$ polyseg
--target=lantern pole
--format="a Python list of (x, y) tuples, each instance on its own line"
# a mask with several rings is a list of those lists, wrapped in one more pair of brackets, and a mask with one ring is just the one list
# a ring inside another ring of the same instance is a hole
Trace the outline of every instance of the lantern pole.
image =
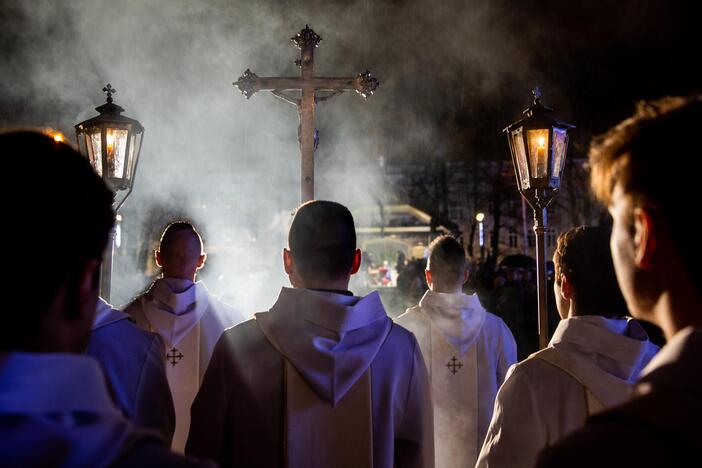
[(113, 264), (114, 246), (116, 231), (115, 225), (114, 224), (108, 235), (107, 244), (103, 256), (100, 281), (100, 289), (99, 294), (106, 302), (110, 303), (111, 286), (112, 268)]
[(534, 206), (534, 225), (533, 229), (535, 234), (536, 247), (537, 279), (538, 301), (538, 320), (539, 342), (539, 348), (544, 349), (548, 343), (548, 309), (547, 296), (546, 253), (545, 234), (547, 226), (547, 212), (546, 207)]

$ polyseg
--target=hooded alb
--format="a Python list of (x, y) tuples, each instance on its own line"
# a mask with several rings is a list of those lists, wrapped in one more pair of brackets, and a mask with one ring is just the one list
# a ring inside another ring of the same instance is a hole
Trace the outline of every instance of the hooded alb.
[(474, 466), (490, 421), (497, 391), (504, 379), (508, 369), (516, 360), (516, 347), (513, 336), (502, 320), (484, 309), (476, 296), (459, 293), (442, 293), (427, 291), (417, 306), (398, 317), (396, 321), (414, 333), (421, 347), (430, 378), (434, 408), (435, 459), (437, 468), (457, 468)]
[(166, 373), (174, 404), (176, 417), (175, 432), (173, 436), (172, 448), (181, 453), (184, 449), (190, 424), (190, 407), (198, 391), (215, 345), (224, 329), (244, 320), (239, 312), (210, 295), (203, 283), (177, 278), (162, 278), (155, 281), (147, 292), (138, 297), (124, 309), (135, 319), (137, 325), (143, 329), (157, 333), (163, 341), (166, 360)]
[(632, 386), (641, 371), (658, 350), (637, 321), (630, 318), (615, 319), (592, 315), (573, 317), (561, 320), (548, 346), (512, 368), (497, 397), (494, 415), (477, 464), (480, 468), (497, 467), (513, 468), (534, 466), (539, 452), (582, 426), (588, 416), (627, 401)]
[(226, 331), (216, 348), (201, 389), (192, 407), (192, 424), (186, 452), (214, 458), (223, 466), (293, 467), (348, 466), (387, 468), (395, 466), (424, 467), (433, 466), (433, 454), (431, 410), (425, 370), (417, 343), (410, 333), (395, 324), (387, 317), (377, 292), (361, 297), (317, 290), (284, 288), (270, 311), (256, 314), (254, 319)]

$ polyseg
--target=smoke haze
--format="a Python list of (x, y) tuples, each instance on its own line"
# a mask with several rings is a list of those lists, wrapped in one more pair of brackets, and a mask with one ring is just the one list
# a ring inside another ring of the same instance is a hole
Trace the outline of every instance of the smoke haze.
[[(281, 284), (286, 284), (280, 258), (290, 214), (299, 201), (299, 157), (296, 108), (262, 91), (247, 101), (232, 84), (247, 67), (261, 76), (296, 76), (298, 51), (288, 40), (308, 23), (323, 39), (315, 54), (315, 72), (321, 76), (354, 76), (367, 68), (381, 81), (381, 87), (367, 102), (350, 91), (316, 107), (320, 142), (316, 157), (316, 198), (337, 200), (353, 209), (393, 198), (393, 187), (384, 188), (378, 162), (381, 155), (388, 159), (425, 161), (435, 158), (463, 157), (502, 158), (507, 156), (499, 131), (529, 103), (528, 89), (538, 82), (546, 90), (545, 97), (566, 121), (579, 111), (581, 127), (601, 130), (631, 109), (632, 100), (626, 92), (606, 121), (582, 122), (602, 100), (579, 106), (576, 92), (589, 77), (604, 79), (593, 70), (581, 77), (573, 64), (596, 59), (612, 36), (600, 39), (594, 31), (572, 32), (568, 27), (578, 14), (598, 17), (604, 3), (610, 10), (601, 27), (618, 31), (615, 39), (626, 45), (657, 34), (658, 29), (645, 26), (650, 18), (661, 14), (662, 3), (630, 11), (633, 2), (582, 2), (561, 24), (551, 16), (527, 18), (533, 2), (479, 1), (308, 1), (304, 2), (203, 0), (2, 0), (0, 45), (5, 52), (0, 60), (0, 99), (3, 125), (25, 124), (57, 127), (73, 140), (73, 125), (96, 114), (93, 108), (105, 102), (100, 90), (109, 81), (117, 90), (115, 102), (125, 108), (125, 115), (140, 120), (146, 130), (134, 191), (122, 210), (122, 242), (116, 253), (112, 302), (121, 306), (150, 282), (146, 272), (161, 229), (172, 219), (190, 218), (202, 231), (210, 259), (203, 273), (208, 288), (248, 314), (270, 307)], [(661, 94), (690, 89), (689, 83), (700, 83), (698, 71), (678, 82)], [(630, 92), (637, 97), (652, 97), (653, 91), (640, 85)], [(571, 58), (588, 47), (596, 51), (588, 59)]]

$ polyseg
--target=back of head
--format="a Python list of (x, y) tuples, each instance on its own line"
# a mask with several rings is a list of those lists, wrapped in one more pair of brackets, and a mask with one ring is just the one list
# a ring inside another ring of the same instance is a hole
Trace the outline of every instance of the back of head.
[(444, 235), (433, 240), (429, 246), (429, 255), (427, 268), (431, 273), (432, 284), (442, 289), (451, 289), (463, 284), (466, 266), (466, 262), (465, 251), (459, 242), (453, 237)]
[(12, 192), (13, 198), (6, 206), (5, 217), (9, 259), (8, 265), (12, 268), (14, 277), (12, 295), (27, 299), (22, 308), (6, 310), (5, 319), (11, 320), (0, 327), (0, 350), (18, 349), (38, 327), (62, 285), (77, 281), (87, 262), (101, 259), (114, 218), (112, 207), (113, 194), (95, 173), (87, 160), (70, 146), (37, 132), (23, 131), (0, 134), (0, 150), (6, 173), (18, 179), (19, 183)]
[(572, 288), (572, 299), (575, 304), (578, 315), (599, 315), (609, 317), (619, 317), (627, 315), (627, 307), (617, 282), (610, 249), (610, 239), (611, 229), (603, 227), (581, 226), (576, 228), (572, 228), (559, 236), (554, 256), (555, 274), (556, 282), (560, 285), (561, 275), (567, 276)]
[(163, 269), (163, 273), (165, 277), (189, 278), (193, 276), (200, 263), (200, 258), (203, 254), (203, 247), (201, 237), (197, 230), (190, 222), (184, 221), (177, 221), (169, 224), (165, 229), (161, 237), (159, 246), (160, 258), (160, 262)]
[(346, 207), (336, 202), (317, 200), (313, 200), (303, 204), (297, 209), (290, 228), (288, 240), (289, 248), (299, 274), (307, 280), (316, 280), (339, 279), (350, 273), (353, 263), (356, 246), (356, 234), (353, 216)]
[[(702, 117), (702, 95), (688, 97), (671, 97), (640, 103), (635, 114), (621, 123), (593, 142), (589, 157), (592, 170), (592, 186), (596, 196), (608, 206), (611, 202), (611, 195), (615, 186), (619, 185), (624, 193), (632, 197), (635, 203), (651, 207), (662, 215), (691, 278), (698, 291), (702, 293), (702, 271), (699, 267), (700, 252), (696, 230), (689, 228), (689, 204), (682, 202), (690, 198), (690, 191), (695, 189), (702, 167), (702, 139), (697, 135)], [(633, 228), (633, 213), (631, 221)]]

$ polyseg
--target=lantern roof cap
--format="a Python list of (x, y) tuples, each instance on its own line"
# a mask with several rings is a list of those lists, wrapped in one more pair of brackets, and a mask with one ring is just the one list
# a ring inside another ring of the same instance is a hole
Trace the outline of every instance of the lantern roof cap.
[(90, 126), (94, 126), (104, 122), (115, 123), (128, 123), (134, 125), (136, 131), (139, 132), (143, 131), (143, 127), (140, 122), (134, 119), (121, 115), (124, 110), (121, 106), (118, 105), (113, 102), (112, 94), (116, 94), (117, 90), (112, 87), (109, 82), (102, 90), (107, 96), (106, 103), (94, 109), (99, 112), (99, 115), (84, 121), (76, 125), (76, 127)]
[(542, 91), (537, 85), (532, 91), (533, 99), (533, 105), (523, 111), (525, 117), (503, 129), (503, 132), (510, 132), (516, 128), (525, 126), (534, 127), (549, 127), (553, 126), (562, 127), (569, 129), (576, 128), (571, 124), (551, 116), (553, 109), (547, 106), (542, 103)]

